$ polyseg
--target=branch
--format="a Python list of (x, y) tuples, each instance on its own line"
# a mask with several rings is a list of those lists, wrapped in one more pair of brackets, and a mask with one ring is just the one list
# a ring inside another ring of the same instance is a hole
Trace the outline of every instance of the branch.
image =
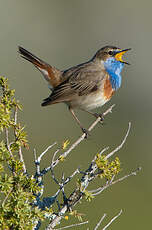
[(11, 157), (13, 158), (13, 156), (12, 152), (10, 148), (9, 137), (8, 132), (8, 128), (5, 127), (5, 131), (6, 143), (7, 150), (9, 151)]
[(99, 221), (94, 229), (95, 230), (97, 230), (100, 226), (102, 222), (106, 216), (108, 214), (104, 214), (101, 218), (100, 221)]
[[(20, 145), (19, 147), (19, 151), (18, 152), (19, 158), (22, 163), (23, 167), (23, 172), (26, 174), (27, 173), (25, 164), (22, 152), (22, 149)], [(17, 137), (16, 132), (17, 118), (17, 107), (16, 105), (14, 112), (14, 133), (16, 139)]]
[(106, 156), (105, 159), (107, 159), (111, 157), (113, 154), (114, 156), (114, 153), (119, 151), (123, 146), (125, 143), (130, 131), (131, 127), (131, 122), (129, 122), (128, 127), (128, 129), (124, 138), (120, 145)]
[[(63, 215), (67, 212), (69, 208), (71, 208), (77, 204), (83, 196), (85, 191), (89, 184), (95, 177), (95, 172), (98, 168), (95, 162), (96, 158), (96, 156), (95, 156), (91, 163), (89, 167), (83, 174), (84, 174), (81, 179), (81, 183), (80, 187), (75, 189), (71, 194), (68, 199), (68, 203), (64, 203), (62, 208), (58, 214), (47, 227), (46, 230), (50, 230), (54, 228), (60, 221), (61, 220)], [(109, 181), (107, 181), (105, 185), (103, 187), (97, 188), (99, 189), (92, 191), (96, 193), (92, 194), (93, 195), (95, 196), (114, 184), (119, 182), (129, 177), (129, 176), (136, 175), (136, 173), (142, 168), (138, 168), (138, 169), (125, 176), (114, 181), (114, 177)], [(129, 133), (131, 127), (131, 123), (129, 123), (129, 126), (124, 138), (120, 145), (105, 157), (107, 157), (107, 159), (111, 157), (116, 152), (121, 149), (126, 141), (126, 139)], [(105, 148), (99, 153), (101, 154), (109, 148)], [(73, 149), (71, 146), (70, 148), (68, 151), (69, 154), (69, 150), (71, 151), (71, 147)], [(89, 177), (90, 175), (90, 179)]]
[(57, 197), (60, 192), (60, 190), (61, 192), (63, 188), (64, 190), (65, 185), (67, 185), (78, 172), (79, 174), (79, 170), (77, 168), (72, 174), (72, 175), (68, 177), (64, 180), (63, 179), (61, 183), (57, 182), (59, 181), (55, 178), (54, 172), (55, 171), (51, 170), (51, 174), (52, 178), (59, 187), (58, 191), (54, 194), (54, 197)]
[[(72, 144), (69, 149), (62, 154), (61, 155), (58, 159), (51, 164), (50, 168), (54, 168), (59, 162), (60, 161), (60, 157), (64, 157), (63, 158), (67, 157), (69, 153), (81, 143), (85, 138), (86, 134), (81, 134), (83, 135), (79, 138), (78, 139), (75, 143)], [(88, 131), (91, 131), (101, 120), (100, 116), (99, 118), (96, 119), (89, 128)], [(112, 110), (115, 105), (110, 106), (103, 114), (103, 116), (104, 118), (107, 114), (112, 113)]]
[(40, 155), (37, 160), (38, 163), (39, 161), (39, 164), (42, 158), (45, 154), (46, 153), (47, 153), (49, 149), (51, 149), (55, 144), (56, 146), (56, 142), (46, 148)]
[(137, 174), (137, 172), (141, 171), (141, 167), (138, 168), (134, 171), (133, 171), (129, 174), (122, 177), (114, 181), (112, 179), (111, 181), (106, 183), (107, 184), (95, 190), (87, 191), (91, 193), (92, 193), (93, 196), (99, 195), (99, 194), (109, 187), (113, 185), (126, 179), (131, 176), (136, 176)]
[(122, 210), (120, 210), (120, 212), (110, 220), (110, 222), (101, 230), (106, 230), (112, 223), (113, 222), (122, 214)]
[[(61, 149), (57, 149), (54, 154), (52, 160), (51, 164), (46, 168), (44, 168), (41, 172), (39, 169), (39, 175), (40, 173), (42, 177), (56, 166), (60, 161), (62, 159), (66, 158), (71, 151), (75, 148), (84, 140), (85, 140), (85, 136), (87, 135), (83, 134), (82, 135), (75, 143), (74, 143), (70, 146), (68, 150), (63, 153), (55, 160), (56, 155), (60, 150)], [(46, 152), (57, 143), (52, 144), (54, 145), (48, 147), (40, 156), (35, 162), (36, 165), (40, 165), (40, 163), (41, 159)], [(88, 130), (91, 131), (97, 124), (98, 123), (102, 120), (101, 119), (100, 117), (96, 119), (89, 128)], [(112, 110), (115, 105), (110, 106), (105, 112), (104, 112), (102, 116), (105, 117), (107, 114), (112, 113)], [(40, 166), (39, 167), (40, 169)]]
[(6, 201), (11, 193), (13, 189), (12, 187), (9, 192), (7, 194), (2, 203), (2, 207), (4, 207)]
[(88, 221), (84, 221), (86, 222), (82, 222), (80, 223), (74, 224), (60, 228), (56, 229), (57, 230), (61, 230), (73, 227), (76, 227), (81, 225), (88, 224)]
[(53, 147), (56, 143), (56, 142), (46, 148), (40, 155), (37, 159), (36, 150), (35, 148), (34, 151), (34, 156), (36, 168), (36, 172), (35, 177), (39, 178), (40, 179), (39, 177), (41, 177), (41, 181), (42, 179), (42, 177), (43, 175), (40, 170), (40, 163), (42, 158), (45, 154), (46, 153), (47, 153), (49, 149)]
[(35, 162), (34, 160), (36, 168), (36, 172), (34, 178), (36, 178), (37, 181), (39, 186), (41, 189), (42, 190), (38, 193), (37, 198), (37, 199), (41, 197), (43, 193), (44, 187), (42, 182), (43, 176), (44, 175), (41, 171), (40, 167), (40, 163), (42, 158), (45, 154), (46, 153), (47, 153), (49, 149), (53, 147), (56, 143), (56, 142), (46, 148), (40, 155), (37, 159), (36, 149), (34, 149), (34, 156)]

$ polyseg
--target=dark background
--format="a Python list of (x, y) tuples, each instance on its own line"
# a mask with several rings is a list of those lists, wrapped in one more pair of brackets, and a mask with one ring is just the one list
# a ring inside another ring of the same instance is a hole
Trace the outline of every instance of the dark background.
[[(89, 226), (91, 230), (105, 212), (108, 216), (104, 224), (121, 209), (123, 209), (123, 215), (109, 228), (114, 230), (117, 229), (150, 229), (151, 225), (151, 207), (152, 203), (151, 195), (152, 191), (151, 172), (151, 164), (152, 160), (151, 147), (151, 130), (152, 126), (151, 117), (152, 112), (151, 99), (152, 76), (151, 72), (152, 46), (151, 48), (152, 32), (152, 16), (151, 12), (152, 6), (152, 2), (147, 0), (143, 1), (132, 0), (124, 1), (117, 0), (113, 1), (92, 0), (68, 0), (64, 1), (54, 0), (47, 0), (43, 1), (39, 0), (23, 1), (16, 0), (12, 1), (8, 0), (0, 0), (0, 74), (8, 77), (12, 88), (16, 88), (16, 96), (24, 106), (23, 112), (20, 115), (20, 119), (26, 124), (26, 128), (30, 145), (30, 150), (25, 153), (25, 160), (30, 172), (34, 172), (33, 155), (33, 148), (36, 148), (39, 154), (49, 145), (56, 140), (59, 144), (65, 139), (69, 138), (71, 142), (80, 136), (80, 130), (73, 120), (65, 105), (61, 104), (43, 108), (40, 105), (43, 98), (47, 97), (50, 92), (45, 81), (39, 72), (34, 69), (32, 65), (20, 58), (17, 52), (17, 46), (21, 45), (49, 63), (60, 69), (64, 69), (90, 59), (99, 48), (106, 45), (114, 45), (123, 48), (132, 48), (132, 51), (128, 52), (126, 59), (131, 63), (131, 66), (126, 66), (122, 74), (123, 76), (122, 87), (109, 103), (97, 111), (102, 111), (112, 104), (116, 104), (113, 114), (106, 117), (104, 126), (99, 125), (94, 129), (90, 138), (84, 142), (66, 159), (65, 163), (57, 168), (59, 177), (61, 171), (65, 171), (65, 176), (69, 176), (79, 165), (84, 170), (97, 152), (106, 146), (113, 148), (119, 144), (126, 131), (129, 121), (132, 121), (132, 128), (127, 142), (119, 154), (120, 159), (122, 163), (122, 169), (121, 176), (141, 165), (143, 170), (136, 177), (132, 177), (125, 181), (112, 187), (93, 200), (90, 204), (85, 202), (75, 208), (86, 215), (83, 220), (89, 219), (90, 223)], [(93, 120), (89, 115), (79, 112), (79, 117), (87, 128)], [(52, 187), (50, 176), (46, 181), (51, 194), (56, 191), (56, 186)], [(47, 165), (50, 160), (51, 153), (44, 157), (43, 165)], [(100, 181), (92, 187), (96, 188), (100, 182)], [(87, 225), (80, 228), (86, 229)], [(65, 220), (65, 224), (71, 224)]]

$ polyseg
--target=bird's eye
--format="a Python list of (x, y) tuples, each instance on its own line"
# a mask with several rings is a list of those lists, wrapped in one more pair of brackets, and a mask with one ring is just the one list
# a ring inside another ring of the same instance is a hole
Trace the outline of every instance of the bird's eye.
[(107, 53), (112, 56), (113, 54), (113, 50), (112, 52), (111, 50)]

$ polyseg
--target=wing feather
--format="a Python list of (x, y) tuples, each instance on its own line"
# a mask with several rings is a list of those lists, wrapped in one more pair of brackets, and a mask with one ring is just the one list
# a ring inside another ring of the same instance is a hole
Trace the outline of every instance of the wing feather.
[(94, 67), (93, 65), (91, 69), (91, 65), (85, 65), (87, 66), (83, 65), (81, 66), (83, 67), (79, 66), (77, 68), (73, 68), (73, 72), (70, 68), (66, 73), (68, 77), (66, 80), (56, 87), (54, 89), (51, 95), (46, 99), (44, 101), (41, 106), (45, 106), (47, 105), (61, 102), (70, 101), (73, 97), (78, 96), (88, 95), (88, 94), (97, 90), (103, 84), (103, 80), (105, 76), (105, 74), (99, 67), (99, 69)]

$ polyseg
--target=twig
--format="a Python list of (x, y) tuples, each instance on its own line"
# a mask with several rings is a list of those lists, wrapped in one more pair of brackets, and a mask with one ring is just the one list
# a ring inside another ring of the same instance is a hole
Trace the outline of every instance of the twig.
[[(50, 230), (54, 228), (59, 222), (66, 211), (68, 210), (70, 204), (70, 207), (74, 206), (79, 202), (83, 195), (83, 191), (87, 188), (92, 179), (94, 179), (94, 174), (97, 169), (97, 165), (95, 163), (96, 156), (95, 156), (91, 163), (89, 167), (85, 172), (86, 172), (83, 177), (82, 175), (81, 181), (81, 185), (80, 187), (82, 188), (80, 192), (79, 189), (77, 189), (68, 197), (69, 203), (64, 205), (61, 210), (58, 216), (56, 216), (52, 222), (48, 225), (47, 230)], [(107, 182), (104, 186), (97, 189), (93, 195), (97, 195), (109, 187), (118, 182), (123, 180), (132, 175), (135, 175), (136, 170), (128, 175), (115, 181), (112, 180), (114, 179), (113, 177), (111, 181), (107, 181)], [(110, 157), (121, 148), (124, 144), (129, 133), (131, 125), (131, 123), (129, 123), (129, 126), (126, 134), (122, 142), (117, 148), (107, 155), (107, 159)], [(106, 147), (104, 150), (100, 152), (101, 154), (108, 149)], [(70, 148), (68, 151), (68, 154), (70, 150), (71, 151), (71, 148), (73, 149), (73, 147), (71, 147)], [(89, 174), (92, 175), (89, 179)], [(74, 144), (76, 147), (76, 142)], [(89, 191), (87, 192), (91, 192), (93, 191)]]
[(141, 167), (138, 168), (134, 171), (133, 171), (129, 174), (122, 177), (116, 180), (111, 182), (111, 181), (105, 185), (99, 188), (98, 188), (95, 190), (87, 191), (91, 193), (92, 193), (93, 196), (97, 196), (98, 195), (106, 189), (111, 186), (128, 178), (128, 177), (137, 175), (137, 171), (138, 173), (141, 169)]
[(35, 163), (37, 161), (37, 157), (36, 150), (35, 147), (33, 153), (34, 153), (34, 157)]
[(136, 170), (131, 172), (130, 174), (126, 175), (125, 176), (120, 178), (116, 180), (111, 183), (113, 185), (126, 179), (131, 176), (135, 176), (138, 174), (136, 173), (142, 170), (141, 166), (140, 168), (139, 166)]
[[(56, 155), (59, 151), (61, 149), (57, 149), (53, 156), (51, 165), (46, 168), (45, 168), (41, 171), (41, 175), (43, 176), (48, 172), (54, 168), (60, 161), (61, 158), (63, 158), (63, 159), (67, 157), (70, 152), (85, 139), (85, 134), (84, 134), (79, 138), (78, 139), (78, 140), (70, 146), (68, 150), (63, 153), (55, 160)], [(101, 117), (97, 118), (89, 128), (88, 130), (90, 131), (96, 126), (99, 121), (100, 123), (101, 118), (99, 118)], [(112, 110), (115, 105), (110, 106), (103, 114), (103, 117), (107, 115), (108, 113), (112, 113)], [(40, 156), (40, 159), (48, 150), (47, 148)], [(40, 161), (37, 161), (37, 163), (39, 162), (40, 164)]]
[(2, 207), (3, 207), (5, 203), (13, 189), (12, 187), (9, 192), (7, 194), (2, 203)]
[(84, 221), (86, 222), (82, 222), (80, 223), (74, 224), (60, 228), (56, 229), (57, 230), (61, 230), (73, 227), (76, 227), (81, 225), (88, 224), (88, 221)]
[(27, 173), (25, 164), (22, 152), (21, 146), (19, 146), (19, 151), (18, 152), (20, 161), (21, 161), (23, 165), (22, 164), (23, 167), (23, 171), (25, 175)]
[[(122, 148), (125, 143), (130, 131), (131, 125), (131, 123), (129, 122), (127, 131), (125, 136), (122, 141), (120, 145), (118, 146), (111, 152), (107, 155), (106, 154), (105, 159), (108, 159), (109, 158)], [(89, 178), (89, 182), (93, 180), (94, 178), (98, 176), (98, 174), (94, 175), (93, 172), (95, 172), (96, 168), (97, 170), (97, 165), (95, 164), (94, 163), (96, 159), (96, 155), (93, 160), (88, 170), (90, 172), (91, 169), (92, 171), (92, 177)], [(104, 152), (110, 148), (108, 147), (105, 148), (98, 154), (102, 155), (103, 153)]]
[(55, 160), (56, 155), (60, 150), (61, 149), (57, 149), (54, 153), (52, 159), (52, 165)]
[[(74, 143), (69, 147), (69, 149), (62, 154), (61, 155), (57, 160), (53, 162), (53, 163), (50, 167), (54, 168), (59, 162), (60, 161), (60, 157), (64, 157), (63, 158), (67, 157), (68, 154), (75, 148), (76, 148), (76, 146), (80, 144), (85, 138), (85, 134), (81, 134), (83, 135)], [(101, 118), (100, 117), (96, 119), (88, 129), (88, 131), (90, 131), (96, 126), (99, 121), (100, 123)], [(115, 105), (110, 106), (103, 114), (103, 118), (104, 117), (109, 113), (112, 113), (112, 110)]]
[(40, 155), (37, 160), (39, 162), (40, 162), (42, 157), (43, 157), (45, 153), (47, 153), (49, 149), (51, 149), (55, 144), (56, 146), (56, 142), (46, 148)]
[(52, 178), (56, 184), (60, 186), (60, 184), (58, 180), (57, 180), (55, 176), (54, 171), (55, 170), (51, 169), (51, 174)]
[(37, 159), (36, 149), (34, 149), (34, 156), (36, 168), (36, 172), (35, 177), (36, 178), (40, 181), (42, 181), (42, 178), (45, 173), (46, 169), (44, 169), (41, 173), (40, 167), (40, 163), (42, 158), (45, 154), (46, 152), (47, 154), (48, 150), (52, 148), (56, 143), (56, 142), (46, 148), (40, 155)]
[[(40, 165), (41, 160), (42, 158), (45, 154), (46, 153), (47, 153), (49, 149), (53, 147), (56, 143), (56, 142), (46, 148), (40, 155), (37, 159), (36, 149), (34, 149), (34, 160), (36, 168), (36, 172), (34, 178), (36, 178), (36, 182), (37, 181), (39, 186), (41, 189), (37, 196), (37, 199), (41, 197), (43, 193), (44, 189), (43, 180), (43, 175), (46, 173), (41, 172)], [(56, 194), (60, 193), (59, 192), (58, 190)]]
[[(140, 168), (138, 168), (138, 169), (123, 177), (117, 180), (112, 182), (113, 183), (108, 183), (107, 181), (106, 185), (101, 188), (98, 194), (102, 192), (102, 191), (115, 184), (122, 181), (123, 180), (130, 176), (138, 174), (136, 173), (142, 169)], [(83, 194), (80, 195), (79, 194), (77, 199), (77, 195), (77, 190), (75, 190), (75, 192), (70, 195), (69, 200), (71, 200), (74, 196), (75, 200), (74, 202), (73, 200), (73, 206), (81, 199)], [(54, 220), (47, 229), (49, 230), (53, 228), (49, 228), (49, 227), (53, 227), (56, 226), (56, 225), (61, 218), (61, 216), (57, 216)], [(62, 215), (67, 211), (68, 207), (66, 204), (61, 210), (60, 214)], [(89, 190), (88, 192), (90, 192)], [(94, 195), (93, 193), (92, 195)]]
[(36, 167), (36, 172), (35, 177), (37, 177), (37, 179), (40, 175), (40, 162), (37, 161), (37, 157), (36, 150), (35, 147), (33, 153), (34, 153), (34, 157), (35, 161), (34, 160)]
[(128, 129), (124, 138), (120, 145), (107, 155), (105, 158), (106, 159), (110, 158), (113, 154), (114, 156), (114, 153), (119, 151), (122, 147), (126, 141), (127, 138), (129, 134), (131, 127), (131, 122), (129, 122), (128, 127)]
[(94, 229), (95, 230), (97, 230), (100, 226), (102, 222), (106, 216), (108, 214), (104, 214), (101, 218), (100, 221), (99, 221)]
[(120, 212), (110, 220), (110, 222), (101, 230), (106, 230), (112, 223), (113, 222), (122, 214), (122, 210), (120, 210)]
[[(6, 144), (7, 150), (8, 150), (12, 159), (13, 159), (13, 155), (11, 150), (10, 147), (9, 138), (8, 131), (8, 130), (5, 126), (5, 130)], [(15, 177), (16, 173), (12, 167), (11, 168), (8, 162), (8, 165), (10, 169), (11, 170), (13, 175), (14, 175)]]
[(107, 147), (100, 151), (100, 155), (101, 155), (110, 148), (108, 147), (110, 146)]
[(8, 129), (6, 127), (5, 130), (6, 144), (7, 148), (12, 158), (13, 158), (13, 155), (11, 151), (9, 142)]
[[(22, 149), (20, 145), (19, 148), (18, 152), (19, 158), (22, 163), (23, 168), (23, 172), (26, 174), (27, 173), (25, 164), (22, 152)], [(16, 129), (17, 121), (17, 107), (16, 105), (14, 112), (14, 133), (16, 139), (17, 137)]]
[(71, 176), (67, 177), (65, 180), (63, 184), (65, 185), (70, 181), (71, 181), (72, 178), (78, 173), (80, 172), (78, 171), (80, 170), (76, 169)]
[(55, 194), (54, 197), (57, 197), (60, 192), (61, 190), (62, 192), (62, 190), (66, 184), (68, 184), (77, 173), (79, 173), (79, 171), (80, 170), (76, 169), (71, 176), (67, 177), (64, 181), (61, 182), (63, 183), (59, 183), (57, 179), (55, 177), (54, 172), (55, 171), (51, 170), (51, 174), (52, 178), (55, 182), (55, 183), (59, 185), (60, 188), (58, 190)]

